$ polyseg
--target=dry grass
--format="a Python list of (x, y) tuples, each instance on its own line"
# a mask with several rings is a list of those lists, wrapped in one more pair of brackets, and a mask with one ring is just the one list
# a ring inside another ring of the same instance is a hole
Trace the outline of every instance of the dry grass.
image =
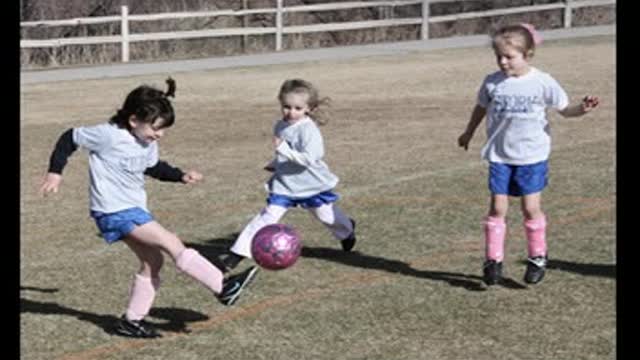
[(358, 220), (358, 253), (343, 255), (327, 231), (302, 211), (291, 211), (284, 220), (302, 231), (305, 246), (303, 257), (293, 268), (280, 272), (263, 272), (235, 308), (224, 308), (202, 287), (178, 274), (170, 260), (163, 272), (164, 281), (150, 318), (166, 335), (157, 341), (133, 341), (108, 334), (107, 328), (124, 309), (130, 277), (137, 268), (135, 258), (123, 244), (105, 246), (88, 216), (86, 158), (78, 153), (69, 162), (60, 194), (43, 200), (35, 193), (56, 138), (68, 127), (105, 121), (118, 107), (129, 90), (143, 82), (162, 86), (164, 75), (22, 86), (21, 93), (21, 354), (24, 359), (396, 359), (610, 359), (615, 357), (616, 314), (615, 241), (615, 40), (614, 36), (547, 42), (538, 50), (534, 64), (557, 77), (574, 101), (589, 92), (601, 97), (601, 108), (583, 119), (564, 120), (552, 113), (553, 147), (550, 184), (542, 200), (550, 221), (549, 242), (552, 264), (544, 283), (530, 288), (521, 283), (526, 249), (517, 202), (512, 202), (506, 260), (507, 286), (486, 289), (479, 279), (483, 248), (480, 222), (487, 208), (486, 169), (478, 154), (484, 136), (480, 130), (468, 153), (456, 147), (455, 140), (465, 126), (482, 76), (495, 68), (492, 52), (485, 48), (456, 49), (350, 60), (172, 74), (178, 83), (176, 124), (161, 143), (161, 156), (182, 167), (199, 169), (207, 180), (195, 187), (149, 181), (150, 207), (160, 222), (209, 257), (229, 246), (235, 234), (264, 204), (262, 164), (270, 158), (269, 132), (278, 111), (275, 98), (278, 87), (285, 78), (302, 77), (312, 81), (333, 100), (331, 123), (323, 128), (328, 162), (340, 177), (341, 208)]

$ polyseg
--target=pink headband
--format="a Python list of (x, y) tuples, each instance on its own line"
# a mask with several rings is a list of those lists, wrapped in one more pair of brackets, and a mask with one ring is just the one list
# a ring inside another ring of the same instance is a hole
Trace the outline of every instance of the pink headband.
[(526, 23), (521, 23), (520, 25), (527, 29), (530, 33), (532, 36), (535, 45), (541, 44), (543, 40), (542, 37), (532, 24)]

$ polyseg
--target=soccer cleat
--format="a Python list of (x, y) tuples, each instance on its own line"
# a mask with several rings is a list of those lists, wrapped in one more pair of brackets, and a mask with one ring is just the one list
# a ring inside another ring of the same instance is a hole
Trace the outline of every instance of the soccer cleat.
[(501, 281), (502, 275), (502, 262), (498, 262), (494, 260), (486, 260), (483, 266), (483, 281), (488, 285), (492, 285), (496, 284)]
[(220, 263), (225, 267), (221, 270), (226, 273), (234, 269), (244, 258), (243, 256), (230, 252), (230, 253), (220, 259)]
[(531, 257), (527, 259), (527, 264), (526, 271), (524, 277), (524, 282), (531, 284), (535, 284), (539, 282), (543, 279), (545, 273), (545, 269), (547, 264), (547, 256), (538, 256), (531, 258)]
[(230, 306), (236, 302), (244, 288), (252, 281), (258, 271), (258, 267), (253, 266), (243, 272), (236, 275), (231, 276), (223, 281), (223, 289), (221, 293), (217, 295), (220, 302), (225, 305)]
[(125, 336), (137, 338), (155, 338), (163, 336), (155, 330), (150, 324), (143, 320), (127, 320), (124, 314), (119, 320), (117, 326), (115, 330), (118, 334)]
[(342, 248), (345, 252), (349, 252), (354, 246), (356, 242), (355, 229), (356, 224), (354, 220), (350, 219), (352, 226), (353, 229), (351, 234), (346, 238), (342, 240), (341, 241)]

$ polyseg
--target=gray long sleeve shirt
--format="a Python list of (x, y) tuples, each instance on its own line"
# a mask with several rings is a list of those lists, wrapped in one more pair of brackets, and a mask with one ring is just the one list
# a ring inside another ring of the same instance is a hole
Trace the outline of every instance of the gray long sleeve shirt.
[(267, 183), (267, 190), (273, 193), (294, 198), (307, 198), (332, 189), (336, 186), (339, 180), (329, 169), (327, 165), (322, 159), (324, 155), (323, 139), (319, 128), (311, 118), (307, 117), (291, 124), (283, 120), (278, 121), (274, 127), (274, 135), (283, 140), (276, 150), (276, 156), (272, 164), (275, 169), (274, 173)]
[(76, 145), (89, 151), (90, 187), (90, 206), (91, 210), (107, 213), (111, 213), (133, 207), (140, 207), (147, 210), (147, 196), (144, 186), (144, 171), (158, 162), (158, 150), (157, 143), (144, 144), (140, 142), (126, 129), (118, 128), (115, 124), (104, 123), (94, 126), (78, 127), (73, 130), (73, 140)]

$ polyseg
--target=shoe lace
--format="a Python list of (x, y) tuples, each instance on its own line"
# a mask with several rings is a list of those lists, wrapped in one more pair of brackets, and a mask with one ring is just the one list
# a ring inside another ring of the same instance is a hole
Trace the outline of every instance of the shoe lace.
[(545, 267), (547, 263), (547, 259), (545, 257), (541, 256), (537, 257), (531, 258), (528, 258), (528, 262), (531, 264), (535, 265), (536, 267), (541, 268)]

